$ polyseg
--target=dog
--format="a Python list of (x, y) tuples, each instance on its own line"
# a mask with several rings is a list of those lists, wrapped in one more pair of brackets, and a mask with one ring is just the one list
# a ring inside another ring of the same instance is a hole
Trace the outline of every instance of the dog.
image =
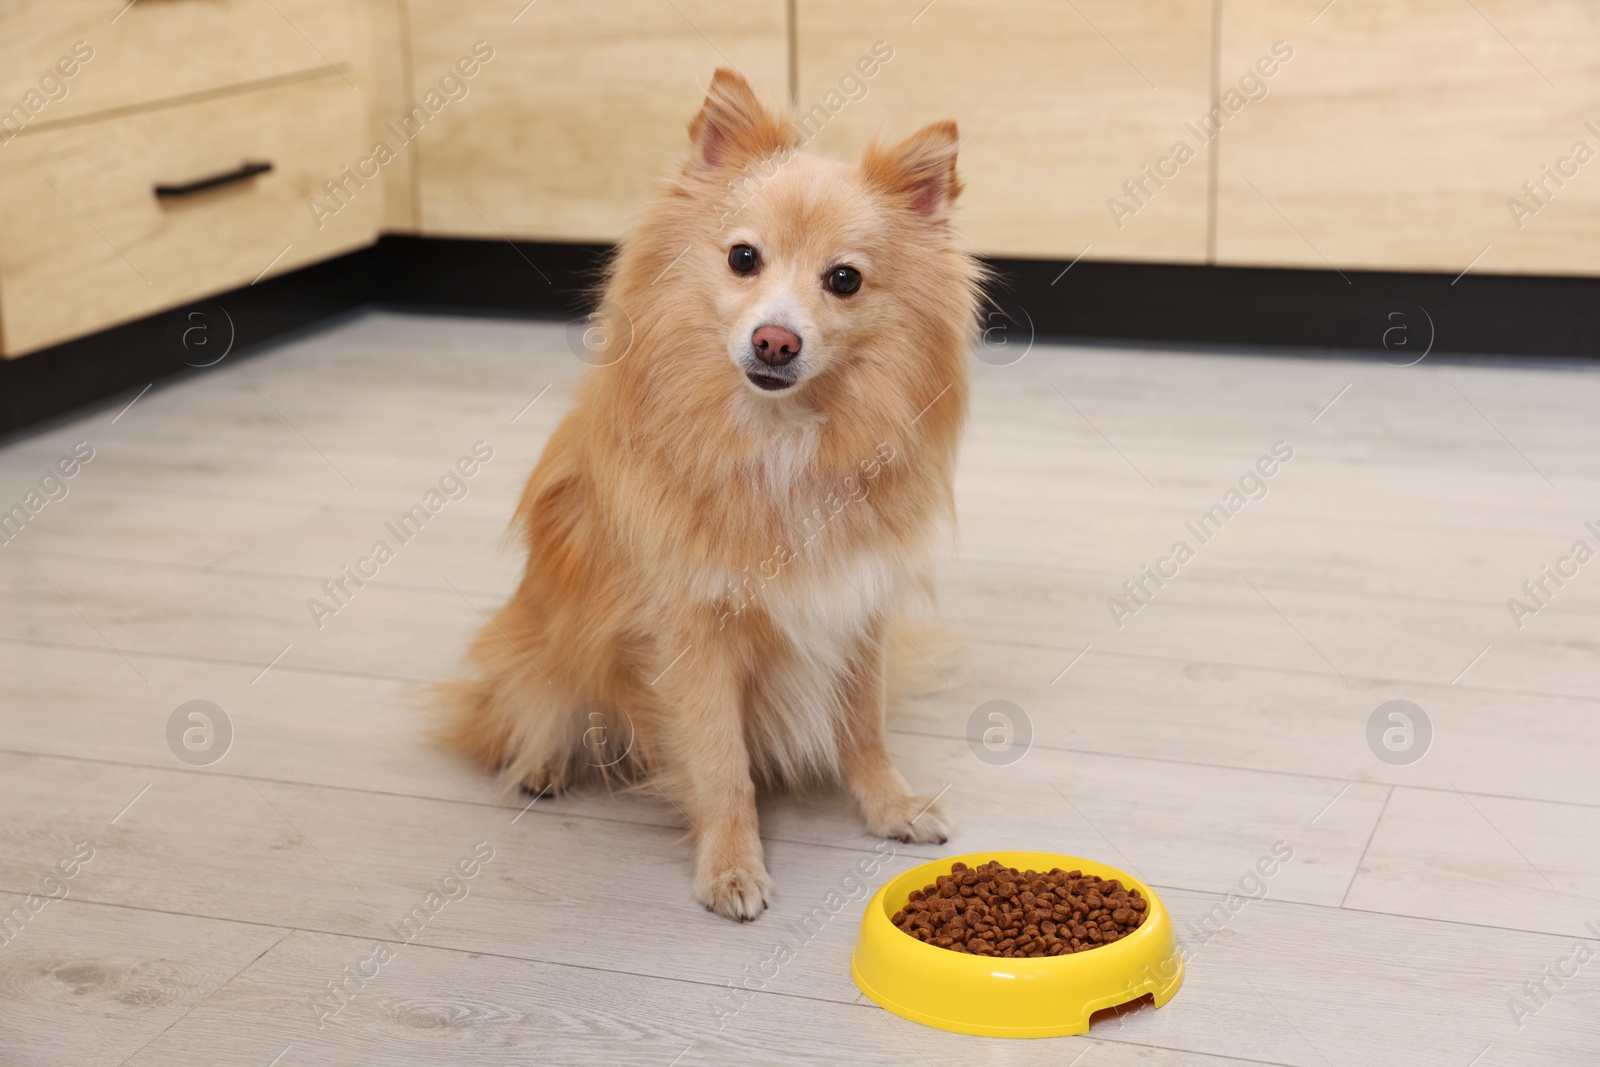
[(526, 573), (514, 594), (474, 639), (458, 681), (444, 685), (438, 738), (537, 797), (593, 775), (657, 789), (684, 816), (695, 844), (694, 894), (709, 910), (737, 921), (757, 918), (774, 894), (758, 830), (756, 787), (840, 782), (856, 800), (871, 833), (908, 842), (944, 843), (950, 825), (937, 802), (913, 793), (886, 750), (886, 712), (902, 611), (930, 582), (930, 543), (953, 517), (952, 477), (968, 399), (968, 349), (976, 338), (983, 268), (959, 246), (950, 212), (959, 192), (956, 124), (936, 122), (894, 145), (871, 144), (856, 167), (796, 151), (800, 130), (761, 102), (740, 74), (720, 68), (690, 129), (689, 158), (613, 255), (603, 289), (604, 327), (624, 350), (586, 372), (575, 404), (549, 440), (520, 500), (513, 525), (527, 549)]

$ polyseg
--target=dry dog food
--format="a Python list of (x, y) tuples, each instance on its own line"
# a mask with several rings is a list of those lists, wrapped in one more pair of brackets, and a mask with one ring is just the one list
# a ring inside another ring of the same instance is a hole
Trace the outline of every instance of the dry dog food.
[(905, 933), (938, 947), (978, 955), (1008, 957), (1041, 957), (1086, 951), (1115, 941), (1137, 929), (1146, 917), (1147, 902), (1136, 889), (1125, 888), (1117, 879), (1104, 880), (1077, 870), (1022, 871), (991, 861), (975, 868), (956, 862), (950, 875), (940, 875), (933, 884), (911, 892), (908, 904), (891, 919)]

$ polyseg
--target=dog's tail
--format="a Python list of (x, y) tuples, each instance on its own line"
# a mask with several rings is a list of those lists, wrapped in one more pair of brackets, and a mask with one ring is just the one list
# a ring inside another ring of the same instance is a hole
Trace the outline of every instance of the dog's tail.
[(887, 682), (890, 713), (902, 702), (938, 691), (952, 684), (954, 671), (961, 659), (966, 645), (962, 635), (935, 619), (902, 614), (891, 631), (887, 653)]
[(487, 680), (474, 679), (434, 683), (423, 687), (418, 694), (418, 702), (428, 717), (428, 734), (433, 741), (458, 751), (475, 765), (488, 770), (498, 770), (505, 762), (510, 739), (510, 728), (502, 717), (494, 713), (495, 686)]

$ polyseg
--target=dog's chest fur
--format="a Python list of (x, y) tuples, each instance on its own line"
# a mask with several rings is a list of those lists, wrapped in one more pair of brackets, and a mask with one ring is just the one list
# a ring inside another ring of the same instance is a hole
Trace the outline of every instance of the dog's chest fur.
[(865, 551), (839, 554), (836, 546), (825, 546), (822, 538), (788, 566), (795, 572), (764, 590), (754, 609), (765, 613), (775, 634), (775, 647), (766, 650), (752, 666), (747, 708), (747, 731), (755, 764), (767, 777), (792, 782), (835, 776), (850, 673), (858, 664), (869, 641), (881, 640), (882, 623), (895, 599), (896, 568), (888, 559)]

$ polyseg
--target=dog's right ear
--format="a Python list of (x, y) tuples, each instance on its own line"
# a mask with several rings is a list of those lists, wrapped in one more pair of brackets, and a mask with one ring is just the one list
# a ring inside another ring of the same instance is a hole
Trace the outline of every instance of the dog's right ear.
[(688, 126), (692, 147), (688, 169), (712, 172), (729, 168), (738, 168), (793, 146), (792, 133), (781, 119), (763, 106), (744, 77), (731, 68), (717, 68), (701, 111)]
[(864, 152), (861, 168), (868, 185), (897, 198), (916, 215), (932, 221), (944, 220), (963, 187), (955, 171), (959, 137), (954, 121), (941, 121), (925, 127), (896, 145), (888, 147), (873, 142)]

